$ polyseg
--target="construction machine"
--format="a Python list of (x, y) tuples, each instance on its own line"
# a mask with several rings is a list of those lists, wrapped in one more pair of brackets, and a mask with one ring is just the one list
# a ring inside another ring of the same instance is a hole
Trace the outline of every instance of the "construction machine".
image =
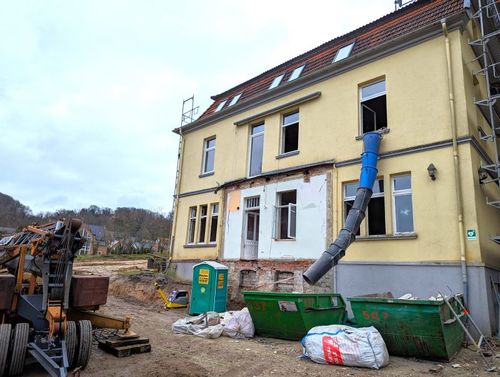
[(86, 367), (90, 358), (92, 343), (92, 326), (121, 328), (127, 330), (130, 326), (130, 319), (121, 320), (101, 316), (93, 312), (106, 302), (109, 278), (86, 276), (73, 276), (73, 260), (85, 242), (80, 233), (81, 221), (77, 219), (66, 219), (42, 225), (28, 226), (18, 233), (0, 240), (0, 376), (9, 376), (22, 375), (27, 357), (37, 362), (52, 376), (67, 376), (69, 369), (82, 369)]

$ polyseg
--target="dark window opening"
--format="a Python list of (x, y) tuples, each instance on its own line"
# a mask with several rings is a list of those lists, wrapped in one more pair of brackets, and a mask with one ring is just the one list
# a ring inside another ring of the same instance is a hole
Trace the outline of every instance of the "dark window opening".
[(205, 238), (207, 221), (207, 207), (208, 206), (204, 205), (200, 207), (200, 220), (198, 243), (203, 243), (205, 242)]
[(385, 221), (385, 214), (384, 197), (377, 197), (371, 199), (368, 206), (368, 235), (382, 235), (386, 234)]
[(383, 128), (387, 128), (387, 118), (386, 101), (386, 97), (384, 94), (383, 96), (368, 100), (361, 103), (362, 111), (363, 133), (377, 130)]
[(294, 239), (296, 236), (296, 209), (297, 193), (295, 189), (294, 191), (282, 192), (278, 194), (277, 218), (278, 219), (277, 228), (277, 239)]
[(282, 148), (281, 153), (286, 153), (298, 150), (299, 130), (299, 113), (297, 110), (296, 112), (283, 116), (282, 133)]

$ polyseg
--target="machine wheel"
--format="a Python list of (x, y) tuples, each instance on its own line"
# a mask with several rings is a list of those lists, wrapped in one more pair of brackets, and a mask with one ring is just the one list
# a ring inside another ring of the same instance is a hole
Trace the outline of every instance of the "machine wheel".
[(28, 323), (18, 323), (15, 327), (13, 332), (11, 352), (9, 374), (9, 376), (13, 376), (20, 375), (23, 373), (26, 355), (29, 336), (29, 332), (30, 328)]
[(78, 342), (76, 323), (73, 321), (68, 321), (68, 325), (65, 336), (67, 355), (69, 367), (72, 368), (75, 366), (75, 353), (77, 348)]
[(7, 356), (9, 351), (9, 347), (11, 335), (11, 324), (1, 324), (0, 327), (0, 377), (4, 375), (6, 369), (7, 363)]
[(84, 370), (88, 363), (90, 357), (92, 344), (92, 325), (90, 321), (86, 320), (82, 320), (78, 322), (77, 331), (78, 329), (78, 350), (75, 356), (76, 361), (74, 367), (80, 367)]

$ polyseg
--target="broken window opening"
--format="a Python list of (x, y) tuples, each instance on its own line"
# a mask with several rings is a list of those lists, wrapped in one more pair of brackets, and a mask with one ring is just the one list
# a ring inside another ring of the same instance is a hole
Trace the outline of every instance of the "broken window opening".
[(199, 243), (205, 243), (206, 228), (207, 222), (207, 205), (204, 205), (200, 206), (200, 219), (199, 223), (198, 240)]
[(383, 128), (387, 128), (387, 114), (385, 81), (380, 81), (360, 88), (360, 103), (361, 125), (361, 132), (362, 134)]
[(218, 218), (218, 213), (219, 205), (220, 204), (216, 203), (211, 205), (211, 214), (210, 229), (209, 242), (211, 243), (215, 243), (216, 241), (217, 234)]
[(278, 193), (276, 211), (276, 223), (275, 227), (276, 233), (275, 238), (279, 240), (290, 239), (296, 239), (296, 210), (297, 194), (296, 189), (292, 191), (289, 191)]
[(196, 222), (197, 208), (195, 207), (190, 207), (189, 212), (189, 219), (188, 232), (187, 243), (190, 244), (194, 243), (195, 237)]
[(282, 143), (281, 154), (296, 151), (298, 150), (299, 128), (299, 112), (297, 111), (283, 116), (282, 131)]
[(368, 205), (367, 217), (368, 219), (368, 235), (386, 235), (385, 218), (384, 185), (383, 179), (380, 179), (375, 181), (373, 188), (373, 192), (372, 197)]

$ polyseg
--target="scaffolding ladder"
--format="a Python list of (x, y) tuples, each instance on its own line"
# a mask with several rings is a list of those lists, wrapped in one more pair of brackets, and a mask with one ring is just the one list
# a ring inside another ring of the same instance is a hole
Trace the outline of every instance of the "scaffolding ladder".
[[(477, 21), (479, 29), (479, 37), (475, 40), (469, 42), (476, 55), (476, 59), (482, 68), (472, 74), (478, 78), (483, 76), (486, 89), (485, 97), (474, 100), (477, 106), (490, 126), (489, 130), (480, 130), (481, 139), (491, 143), (494, 157), (482, 162), (478, 171), (480, 184), (494, 184), (498, 189), (500, 184), (500, 158), (499, 154), (500, 122), (500, 28), (500, 2), (496, 0), (478, 0), (472, 2), (472, 18)], [(500, 199), (495, 199), (486, 198), (486, 204), (500, 209)], [(500, 235), (490, 237), (495, 242), (500, 243)], [(499, 188), (496, 193), (500, 193)]]

